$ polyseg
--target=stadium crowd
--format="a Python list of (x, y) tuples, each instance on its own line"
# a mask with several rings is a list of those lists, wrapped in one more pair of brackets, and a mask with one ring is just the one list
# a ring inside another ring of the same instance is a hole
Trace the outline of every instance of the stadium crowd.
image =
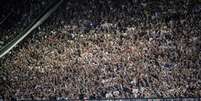
[(201, 96), (201, 19), (201, 2), (194, 0), (172, 0), (168, 1), (164, 0), (160, 1), (138, 0), (69, 0), (63, 2), (60, 8), (41, 26), (11, 53), (1, 60), (1, 67), (7, 69), (0, 76), (2, 87), (0, 85), (0, 94), (5, 97), (12, 96), (19, 98), (33, 97), (34, 99), (41, 98), (56, 97), (78, 99), (118, 98), (149, 97), (196, 97)]

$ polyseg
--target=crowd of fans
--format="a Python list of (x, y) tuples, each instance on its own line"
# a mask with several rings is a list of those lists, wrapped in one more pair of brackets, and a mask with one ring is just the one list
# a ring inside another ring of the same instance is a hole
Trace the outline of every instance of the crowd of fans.
[(168, 1), (164, 0), (160, 1), (138, 0), (69, 0), (63, 2), (59, 9), (40, 27), (10, 54), (1, 60), (1, 67), (6, 69), (6, 73), (1, 77), (3, 87), (0, 87), (0, 94), (7, 97), (12, 96), (19, 98), (31, 97), (36, 98), (60, 97), (78, 99), (118, 98), (149, 97), (196, 97), (201, 96), (201, 19), (201, 6), (200, 1), (192, 0), (172, 0)]

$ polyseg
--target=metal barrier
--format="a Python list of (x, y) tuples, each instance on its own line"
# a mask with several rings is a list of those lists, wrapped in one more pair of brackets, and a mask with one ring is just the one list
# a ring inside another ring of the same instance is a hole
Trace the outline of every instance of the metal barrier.
[(40, 14), (42, 15), (40, 16), (29, 26), (23, 31), (25, 32), (23, 32), (17, 36), (7, 44), (0, 49), (0, 58), (4, 56), (6, 54), (20, 42), (29, 34), (36, 28), (40, 25), (54, 12), (62, 2), (64, 0), (60, 0), (58, 1), (57, 1), (48, 7), (44, 12), (45, 13)]

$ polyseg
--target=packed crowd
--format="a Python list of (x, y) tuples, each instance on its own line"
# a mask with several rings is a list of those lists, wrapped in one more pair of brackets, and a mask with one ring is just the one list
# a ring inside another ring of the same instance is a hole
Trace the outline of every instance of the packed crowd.
[(130, 0), (69, 0), (63, 2), (62, 6), (58, 9), (48, 21), (30, 36), (14, 50), (12, 54), (1, 60), (1, 67), (7, 73), (1, 73), (0, 78), (2, 85), (0, 88), (0, 94), (7, 97), (10, 96), (21, 98), (31, 97), (36, 98), (60, 97), (78, 99), (116, 98), (151, 97), (196, 97), (201, 96), (201, 19), (201, 2), (194, 0), (174, 0), (166, 1)]

